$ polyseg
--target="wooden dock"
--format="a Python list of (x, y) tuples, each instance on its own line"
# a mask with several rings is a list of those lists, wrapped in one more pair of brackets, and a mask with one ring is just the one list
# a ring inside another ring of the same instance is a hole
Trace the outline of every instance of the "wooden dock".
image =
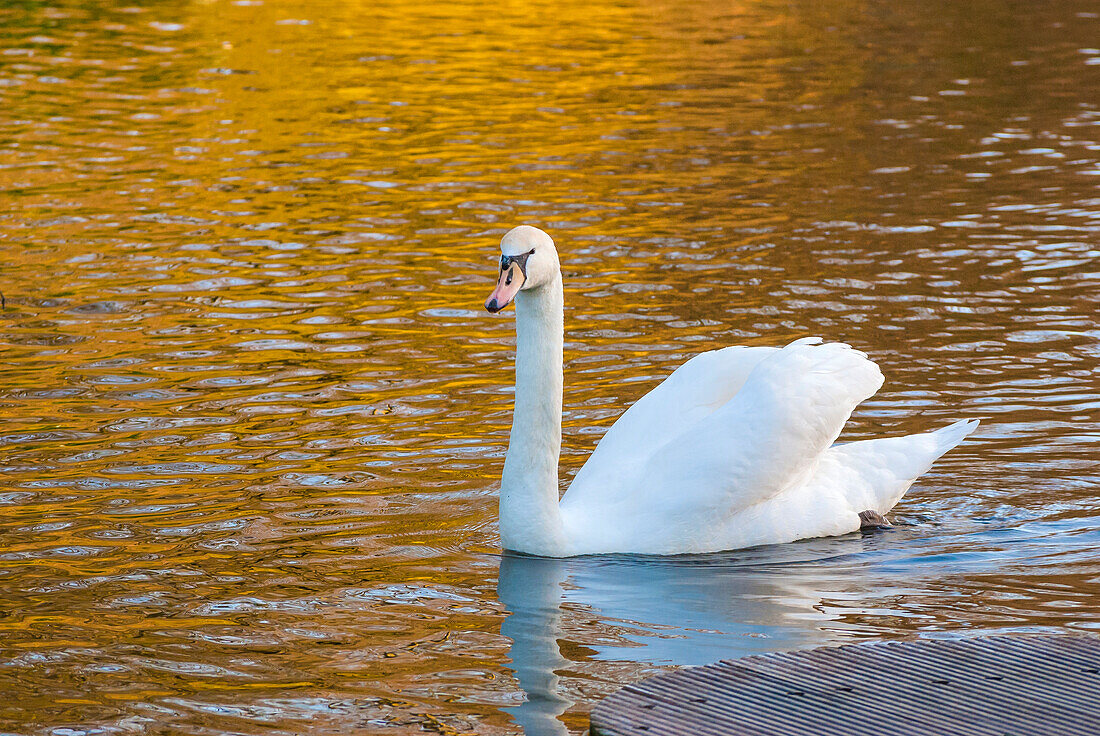
[(628, 686), (599, 703), (591, 714), (592, 736), (826, 736), (1083, 736), (1100, 734), (1100, 637), (1077, 635), (1002, 635), (957, 639), (934, 639), (869, 643), (756, 656), (665, 673)]

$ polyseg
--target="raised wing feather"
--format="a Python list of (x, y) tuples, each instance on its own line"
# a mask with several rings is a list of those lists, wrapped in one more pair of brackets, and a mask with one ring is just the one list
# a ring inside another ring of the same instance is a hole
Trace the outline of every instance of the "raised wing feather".
[[(802, 340), (765, 355), (751, 370), (738, 391), (721, 406), (706, 413), (632, 467), (619, 467), (617, 476), (605, 472), (584, 477), (601, 479), (606, 485), (598, 489), (585, 488), (578, 500), (587, 500), (582, 516), (599, 520), (606, 535), (621, 517), (634, 532), (680, 540), (702, 536), (731, 516), (810, 478), (822, 454), (834, 443), (855, 406), (876, 392), (884, 379), (875, 364), (847, 345)], [(580, 520), (581, 514), (568, 513), (573, 520)], [(573, 487), (583, 480), (579, 473)]]
[(793, 484), (812, 471), (819, 457), (834, 443), (854, 408), (877, 391), (883, 381), (881, 371), (863, 354), (839, 342), (820, 345), (794, 343), (766, 359), (754, 369), (739, 392), (731, 400), (659, 450), (645, 466), (651, 489), (685, 487), (692, 489), (690, 507), (708, 506), (715, 512), (753, 505)]
[(662, 446), (729, 401), (737, 392), (759, 362), (777, 352), (778, 348), (733, 346), (696, 355), (680, 366), (661, 383), (641, 398), (618, 419), (599, 442), (592, 454), (575, 477), (562, 501), (563, 507), (600, 495), (618, 485), (625, 473), (638, 468)]

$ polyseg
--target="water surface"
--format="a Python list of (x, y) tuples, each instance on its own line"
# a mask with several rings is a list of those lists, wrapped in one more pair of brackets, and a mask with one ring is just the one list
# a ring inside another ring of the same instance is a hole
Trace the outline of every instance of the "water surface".
[[(745, 2), (718, 6), (669, 0), (503, 4), (489, 14), (479, 3), (253, 0), (128, 4), (64, 0), (0, 8), (0, 292), (4, 374), (0, 392), (0, 732), (15, 734), (294, 734), (335, 730), (496, 734), (581, 732), (596, 699), (662, 668), (776, 650), (867, 639), (1093, 629), (1100, 620), (1098, 479), (1100, 233), (1100, 21), (1093, 2)], [(872, 355), (888, 376), (882, 392), (857, 411), (845, 439), (910, 432), (976, 416), (982, 429), (912, 487), (890, 532), (674, 560), (616, 557), (553, 561), (499, 555), (494, 503), (511, 413), (512, 318), (484, 314), (500, 234), (521, 221), (545, 226), (558, 242), (567, 284), (564, 486), (620, 411), (691, 354), (729, 344), (777, 345), (808, 334), (849, 342)]]

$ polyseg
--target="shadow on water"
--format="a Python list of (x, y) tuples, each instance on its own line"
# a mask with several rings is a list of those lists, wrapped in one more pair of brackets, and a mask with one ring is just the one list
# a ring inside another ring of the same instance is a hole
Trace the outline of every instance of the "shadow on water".
[[(1054, 568), (1071, 547), (1100, 566), (1094, 550), (1100, 541), (1098, 518), (1021, 524), (1005, 519), (964, 520), (946, 525), (904, 522), (891, 530), (709, 555), (673, 557), (596, 556), (564, 559), (537, 558), (509, 553), (501, 557), (498, 593), (508, 612), (500, 632), (511, 640), (511, 666), (527, 701), (508, 710), (528, 736), (560, 736), (570, 732), (560, 717), (575, 705), (562, 679), (576, 671), (578, 650), (589, 661), (628, 661), (660, 667), (701, 665), (725, 659), (896, 635), (878, 630), (883, 620), (895, 618), (893, 626), (929, 636), (964, 636), (965, 629), (947, 634), (933, 626), (923, 627), (921, 611), (890, 603), (935, 588), (950, 589), (954, 578), (988, 576), (993, 590), (999, 575), (1011, 580), (1013, 569), (1047, 564)], [(601, 627), (618, 629), (619, 639), (588, 640), (577, 620), (595, 616)], [(1025, 621), (1006, 616), (1004, 630), (1037, 631), (1047, 628), (1041, 620)], [(967, 608), (967, 590), (958, 589), (960, 610)], [(1034, 612), (1024, 600), (1019, 610)], [(861, 618), (879, 619), (878, 627)], [(899, 626), (896, 619), (910, 619)]]

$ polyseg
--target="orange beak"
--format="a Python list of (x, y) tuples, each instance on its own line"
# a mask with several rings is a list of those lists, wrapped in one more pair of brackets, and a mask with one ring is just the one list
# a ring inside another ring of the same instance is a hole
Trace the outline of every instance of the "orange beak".
[(485, 307), (491, 314), (501, 311), (513, 300), (525, 281), (526, 277), (519, 263), (512, 262), (501, 269), (497, 284), (485, 303)]

